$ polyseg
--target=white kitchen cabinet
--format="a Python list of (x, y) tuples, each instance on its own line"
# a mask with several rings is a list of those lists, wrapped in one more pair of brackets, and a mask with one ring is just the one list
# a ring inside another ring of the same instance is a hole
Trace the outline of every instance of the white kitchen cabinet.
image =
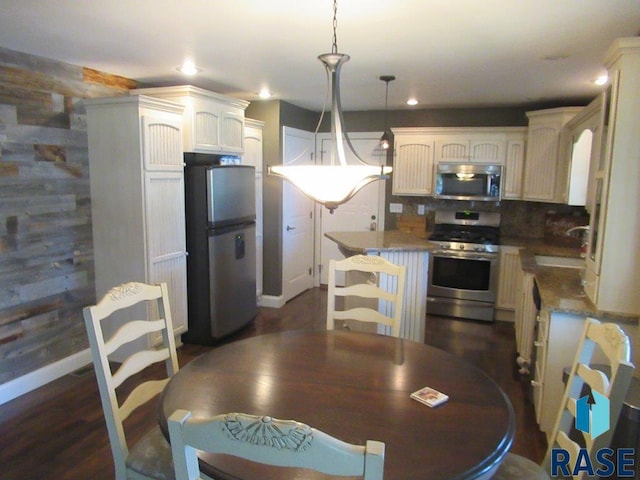
[(147, 88), (133, 90), (129, 93), (136, 95), (147, 95), (172, 101), (184, 105), (184, 122), (183, 126), (184, 140), (184, 151), (191, 152), (229, 154), (242, 154), (244, 150), (244, 111), (250, 103), (230, 97), (189, 85), (184, 86)]
[(255, 170), (256, 218), (256, 296), (258, 304), (260, 305), (263, 291), (263, 212), (262, 208), (263, 202), (263, 132), (264, 122), (251, 119), (245, 119), (245, 151), (242, 160), (243, 164), (254, 166)]
[[(526, 129), (521, 127), (409, 127), (392, 129), (395, 139), (393, 181), (393, 195), (429, 196), (433, 194), (433, 178), (435, 165), (439, 163), (481, 163), (499, 165), (505, 165), (503, 176), (510, 174), (520, 182), (523, 161)], [(520, 188), (519, 184), (513, 188)]]
[(435, 142), (435, 137), (424, 134), (421, 129), (407, 128), (409, 129), (393, 129), (394, 137), (394, 154), (392, 180), (392, 195), (423, 196), (433, 195), (433, 173)]
[(529, 120), (526, 157), (524, 165), (523, 190), (523, 199), (528, 200), (561, 203), (566, 202), (566, 181), (569, 164), (565, 150), (566, 142), (562, 142), (563, 128), (583, 107), (564, 107), (535, 111), (526, 113)]
[(536, 324), (540, 319), (537, 308), (534, 302), (533, 293), (535, 278), (533, 273), (525, 271), (520, 271), (520, 277), (518, 281), (518, 287), (515, 311), (515, 325), (517, 360), (519, 367), (522, 374), (530, 373), (533, 360), (534, 340), (536, 329)]
[(99, 299), (112, 287), (125, 282), (134, 281), (149, 283), (167, 282), (175, 335), (187, 330), (186, 255), (183, 164), (182, 125), (183, 107), (174, 103), (139, 95), (85, 100), (87, 115), (96, 295)]
[(572, 205), (578, 205), (585, 206), (589, 209), (593, 201), (594, 192), (589, 190), (588, 186), (589, 180), (595, 173), (600, 162), (604, 124), (604, 115), (606, 107), (604, 103), (605, 94), (601, 94), (567, 123), (565, 141), (567, 142), (566, 153), (569, 166), (569, 174), (567, 178), (567, 204)]
[(519, 249), (518, 247), (500, 246), (500, 260), (498, 289), (496, 303), (496, 309), (512, 311), (512, 313), (515, 309), (520, 289), (521, 271)]
[(608, 51), (605, 60), (611, 81), (607, 96), (609, 115), (605, 120), (606, 140), (604, 152), (593, 173), (590, 190), (594, 193), (590, 207), (590, 237), (586, 261), (585, 282), (585, 291), (599, 310), (635, 315), (640, 314), (640, 256), (635, 253), (633, 245), (640, 236), (640, 162), (638, 156), (640, 149), (640, 123), (638, 119), (640, 102), (640, 37), (617, 39)]
[(495, 165), (504, 165), (505, 155), (506, 141), (503, 134), (499, 133), (470, 133), (450, 134), (441, 137), (436, 140), (436, 163), (485, 163)]
[(507, 138), (506, 151), (502, 181), (502, 199), (518, 199), (522, 198), (522, 185), (526, 147), (526, 129), (523, 129), (518, 132), (509, 133)]

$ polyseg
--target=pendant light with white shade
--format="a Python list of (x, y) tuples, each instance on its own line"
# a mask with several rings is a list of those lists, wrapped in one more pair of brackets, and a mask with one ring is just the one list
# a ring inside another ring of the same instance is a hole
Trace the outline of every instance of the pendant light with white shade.
[[(349, 55), (338, 53), (336, 29), (337, 25), (337, 1), (334, 0), (333, 35), (332, 53), (321, 54), (318, 58), (325, 66), (331, 95), (331, 152), (329, 165), (281, 165), (268, 167), (268, 173), (282, 177), (300, 189), (306, 196), (323, 205), (332, 212), (340, 205), (346, 202), (365, 186), (374, 181), (387, 178), (392, 169), (390, 166), (381, 165), (377, 166), (368, 164), (357, 155), (343, 126), (344, 122), (341, 108), (339, 82), (341, 66), (350, 59)], [(345, 145), (351, 150), (359, 164), (347, 164)]]

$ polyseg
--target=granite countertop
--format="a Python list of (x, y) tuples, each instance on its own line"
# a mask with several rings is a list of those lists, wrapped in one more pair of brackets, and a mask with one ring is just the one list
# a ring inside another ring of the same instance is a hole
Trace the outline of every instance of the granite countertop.
[(347, 232), (326, 232), (325, 236), (335, 242), (343, 253), (350, 252), (349, 255), (358, 254), (374, 254), (383, 251), (429, 251), (437, 248), (437, 244), (427, 240), (428, 232), (406, 232), (396, 230), (392, 231), (369, 231)]
[[(523, 237), (501, 237), (501, 245), (520, 248), (520, 259), (522, 271), (534, 274), (540, 293), (543, 307), (549, 311), (590, 316), (601, 319), (637, 322), (638, 318), (598, 310), (585, 293), (581, 283), (582, 270), (574, 268), (544, 267), (536, 265), (535, 255), (542, 255), (576, 257), (580, 257), (580, 249), (569, 239), (534, 239)], [(410, 232), (396, 230), (388, 231), (332, 232), (325, 233), (326, 237), (337, 243), (341, 252), (347, 256), (358, 254), (377, 254), (383, 251), (404, 251), (427, 252), (437, 249), (438, 244), (427, 240), (429, 232), (421, 231)]]
[(542, 308), (550, 312), (555, 312), (591, 316), (598, 319), (615, 321), (624, 323), (628, 322), (635, 323), (639, 322), (637, 316), (622, 315), (618, 313), (599, 310), (588, 297), (582, 285), (583, 269), (541, 266), (536, 264), (535, 255), (544, 255), (574, 257), (579, 257), (581, 251), (577, 248), (555, 243), (536, 240), (521, 242), (520, 259), (522, 271), (533, 274), (540, 293)]

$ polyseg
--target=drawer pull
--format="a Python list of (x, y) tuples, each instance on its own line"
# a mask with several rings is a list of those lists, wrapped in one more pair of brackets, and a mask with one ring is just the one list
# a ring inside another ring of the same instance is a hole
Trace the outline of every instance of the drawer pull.
[(534, 387), (542, 387), (542, 382), (537, 381), (533, 380), (531, 382), (531, 386)]
[(545, 346), (545, 342), (537, 341), (535, 341), (534, 344), (535, 347), (541, 347)]

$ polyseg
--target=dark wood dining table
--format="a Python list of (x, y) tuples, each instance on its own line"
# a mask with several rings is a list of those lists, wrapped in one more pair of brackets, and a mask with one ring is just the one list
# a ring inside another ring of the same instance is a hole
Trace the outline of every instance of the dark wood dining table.
[[(324, 331), (296, 330), (259, 336), (232, 342), (204, 354), (180, 369), (167, 385), (160, 399), (159, 423), (166, 436), (166, 419), (177, 409), (190, 410), (195, 418), (206, 418), (224, 413), (237, 412), (297, 420), (350, 443), (364, 445), (367, 439), (385, 442), (384, 479), (389, 480), (486, 479), (500, 463), (512, 443), (515, 430), (515, 417), (510, 401), (498, 385), (484, 372), (462, 359), (436, 348), (417, 342), (375, 334), (344, 331)], [(200, 453), (201, 470), (215, 479), (274, 480), (327, 478), (319, 473), (294, 468), (266, 467), (229, 456)], [(427, 385), (448, 395), (450, 400), (432, 409), (410, 398), (410, 393)]]

